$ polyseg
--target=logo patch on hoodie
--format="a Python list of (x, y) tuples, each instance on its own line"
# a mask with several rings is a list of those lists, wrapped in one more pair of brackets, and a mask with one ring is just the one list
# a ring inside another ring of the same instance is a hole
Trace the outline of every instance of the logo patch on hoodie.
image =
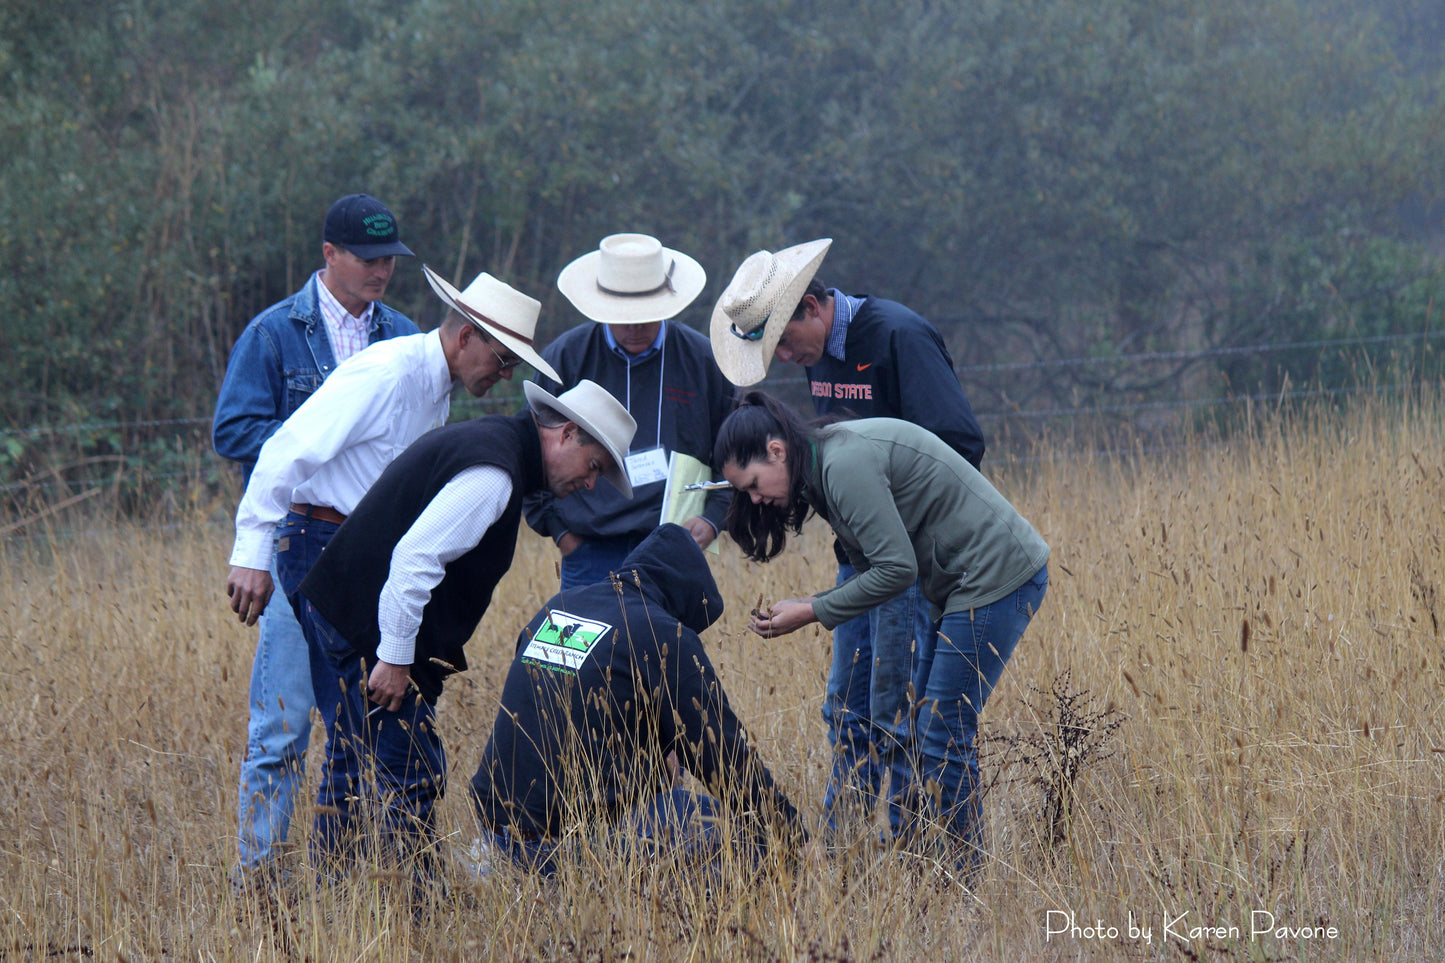
[(553, 610), (539, 627), (523, 651), (523, 660), (534, 665), (575, 673), (601, 639), (613, 629), (613, 625)]

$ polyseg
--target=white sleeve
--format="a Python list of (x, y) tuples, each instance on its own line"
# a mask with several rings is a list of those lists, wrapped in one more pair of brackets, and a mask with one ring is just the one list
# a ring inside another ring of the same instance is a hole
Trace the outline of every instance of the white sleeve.
[(482, 465), (468, 468), (454, 476), (437, 494), (397, 544), (392, 554), (388, 578), (382, 589), (378, 604), (379, 645), (377, 659), (395, 665), (412, 665), (415, 655), (415, 643), (423, 612), (434, 588), (442, 581), (447, 564), (474, 548), (505, 510), (513, 490), (509, 473), (495, 466)]
[(294, 489), (340, 452), (382, 430), (389, 420), (388, 409), (392, 403), (394, 383), (378, 383), (374, 366), (343, 365), (300, 406), (263, 445), (236, 514), (236, 536), (229, 564), (263, 571), (270, 568), (275, 527), (286, 517)]

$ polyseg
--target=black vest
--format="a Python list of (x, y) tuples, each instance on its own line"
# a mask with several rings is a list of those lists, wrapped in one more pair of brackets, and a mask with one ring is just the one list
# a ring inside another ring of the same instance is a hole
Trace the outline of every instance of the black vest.
[(432, 500), (455, 475), (470, 467), (489, 464), (509, 473), (513, 490), (501, 517), (486, 531), (479, 544), (448, 564), (423, 613), (410, 675), (424, 697), (434, 702), (440, 693), (445, 675), (467, 668), (463, 648), (488, 607), (494, 588), (511, 566), (517, 536), (522, 497), (545, 486), (540, 440), (530, 413), (513, 416), (490, 416), (452, 424), (426, 433), (390, 464), (339, 529), (300, 585), (300, 592), (369, 663), (374, 662), (380, 638), (377, 601), (388, 577), (393, 549)]

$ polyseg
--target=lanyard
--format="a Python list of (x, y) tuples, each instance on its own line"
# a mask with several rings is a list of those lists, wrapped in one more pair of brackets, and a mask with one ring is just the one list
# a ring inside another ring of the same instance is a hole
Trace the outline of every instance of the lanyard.
[[(660, 439), (662, 407), (665, 379), (665, 354), (666, 340), (664, 336), (663, 346), (659, 349), (660, 361), (658, 384), (658, 392), (656, 434), (654, 448), (661, 448)], [(626, 396), (625, 407), (631, 413), (631, 370), (633, 363), (629, 355), (626, 364), (627, 377), (626, 384)], [(630, 446), (629, 451), (633, 450)]]

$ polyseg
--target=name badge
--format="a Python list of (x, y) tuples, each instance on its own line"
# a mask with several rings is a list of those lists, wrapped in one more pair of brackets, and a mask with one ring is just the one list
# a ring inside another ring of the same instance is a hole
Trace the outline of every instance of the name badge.
[(626, 457), (625, 468), (631, 484), (634, 488), (645, 485), (663, 481), (667, 478), (667, 457), (663, 448), (657, 447), (653, 449), (631, 453)]

